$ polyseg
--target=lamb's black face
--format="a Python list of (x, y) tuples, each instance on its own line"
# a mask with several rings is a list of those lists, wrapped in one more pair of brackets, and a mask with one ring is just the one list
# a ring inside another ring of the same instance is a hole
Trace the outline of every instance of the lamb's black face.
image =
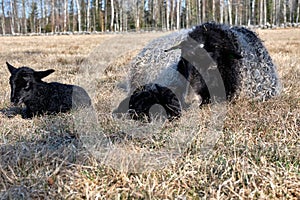
[(181, 116), (181, 106), (179, 101), (175, 94), (171, 90), (166, 87), (162, 86), (158, 84), (149, 83), (135, 90), (131, 96), (129, 102), (129, 113), (133, 119), (145, 121), (150, 122), (151, 120), (151, 115), (156, 116), (162, 116), (166, 112), (166, 118), (171, 121)]
[(25, 102), (29, 99), (30, 99), (33, 92), (33, 73), (26, 72), (25, 73), (23, 69), (19, 69), (16, 73), (11, 75), (10, 79), (11, 93), (11, 102), (16, 105), (18, 105)]
[(11, 75), (10, 79), (11, 93), (11, 102), (16, 105), (23, 103), (25, 103), (34, 97), (35, 90), (34, 86), (35, 87), (36, 83), (41, 82), (41, 79), (45, 77), (54, 72), (54, 70), (39, 71), (35, 71), (32, 69), (28, 67), (24, 67), (16, 68), (8, 63), (6, 63), (9, 71), (10, 71)]

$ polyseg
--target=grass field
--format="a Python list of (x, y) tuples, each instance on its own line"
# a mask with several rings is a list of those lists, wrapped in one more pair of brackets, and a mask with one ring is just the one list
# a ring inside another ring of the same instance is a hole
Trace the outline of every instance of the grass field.
[[(223, 104), (221, 111), (211, 105), (205, 107), (201, 110), (193, 106), (183, 113), (183, 117), (179, 120), (171, 123), (153, 124), (143, 124), (126, 120), (116, 120), (111, 117), (111, 112), (126, 94), (123, 88), (128, 70), (128, 63), (148, 41), (168, 33), (123, 34), (107, 35), (14, 37), (0, 37), (0, 61), (2, 61), (0, 84), (1, 88), (0, 95), (0, 199), (185, 199), (300, 199), (300, 29), (284, 29), (282, 30), (257, 30), (277, 66), (283, 88), (280, 96), (265, 102), (255, 102), (245, 99), (239, 99), (235, 102)], [(79, 113), (74, 112), (52, 116), (36, 117), (30, 120), (22, 118), (18, 115), (10, 118), (4, 115), (10, 105), (10, 87), (8, 81), (9, 73), (5, 64), (6, 60), (17, 67), (25, 65), (37, 69), (55, 69), (55, 72), (44, 80), (82, 85), (91, 95), (96, 115), (88, 114), (93, 122), (86, 124), (76, 121)], [(88, 129), (96, 130), (95, 136), (110, 138), (110, 150), (98, 155), (84, 142), (78, 139)], [(213, 125), (217, 126), (218, 133), (210, 131)], [(124, 135), (135, 136), (139, 136), (125, 139)], [(214, 124), (213, 118), (221, 123)]]

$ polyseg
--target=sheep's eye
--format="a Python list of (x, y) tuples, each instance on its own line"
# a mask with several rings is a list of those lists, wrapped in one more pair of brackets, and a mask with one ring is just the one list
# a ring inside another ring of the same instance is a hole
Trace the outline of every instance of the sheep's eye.
[(25, 91), (29, 91), (31, 87), (30, 83), (28, 82), (24, 88)]

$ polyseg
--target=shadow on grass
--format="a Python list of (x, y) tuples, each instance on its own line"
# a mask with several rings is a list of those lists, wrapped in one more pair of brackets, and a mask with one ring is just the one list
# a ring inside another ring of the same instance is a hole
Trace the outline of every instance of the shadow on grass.
[[(65, 174), (70, 166), (77, 165), (83, 165), (88, 163), (86, 153), (87, 154), (72, 127), (72, 115), (64, 114), (52, 116), (46, 116), (35, 118), (29, 123), (33, 129), (27, 127), (28, 123), (24, 123), (20, 122), (20, 127), (25, 135), (20, 134), (16, 135), (17, 140), (3, 142), (0, 146), (0, 199), (34, 199), (43, 197), (47, 198), (50, 191), (57, 188), (56, 184), (49, 181), (60, 175)], [(0, 110), (8, 117), (12, 117), (19, 114), (20, 109)], [(55, 197), (60, 198), (60, 194), (56, 194)], [(9, 134), (15, 134), (13, 131)]]

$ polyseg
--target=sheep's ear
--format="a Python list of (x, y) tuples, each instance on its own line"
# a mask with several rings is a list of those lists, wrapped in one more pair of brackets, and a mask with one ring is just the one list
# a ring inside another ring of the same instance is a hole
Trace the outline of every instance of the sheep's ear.
[(6, 62), (8, 69), (11, 74), (15, 74), (17, 70), (17, 68), (16, 68), (7, 62)]
[(49, 75), (55, 71), (56, 70), (50, 69), (49, 70), (43, 71), (38, 71), (34, 72), (34, 77), (39, 80), (40, 80), (45, 77)]
[(167, 52), (177, 49), (182, 49), (180, 50), (187, 49), (191, 49), (195, 47), (197, 47), (204, 48), (204, 44), (199, 43), (192, 39), (192, 38), (189, 37), (185, 40), (184, 40), (180, 43), (166, 50), (163, 51)]
[(242, 54), (236, 51), (229, 51), (229, 56), (233, 59), (240, 59), (244, 57), (241, 55)]
[(178, 49), (184, 49), (182, 48), (188, 46), (189, 42), (189, 40), (185, 41), (187, 40), (185, 40), (176, 45), (166, 50), (163, 51), (167, 52)]
[(168, 49), (164, 50), (164, 52), (168, 52), (176, 49), (181, 49), (183, 45), (183, 43), (184, 41)]

